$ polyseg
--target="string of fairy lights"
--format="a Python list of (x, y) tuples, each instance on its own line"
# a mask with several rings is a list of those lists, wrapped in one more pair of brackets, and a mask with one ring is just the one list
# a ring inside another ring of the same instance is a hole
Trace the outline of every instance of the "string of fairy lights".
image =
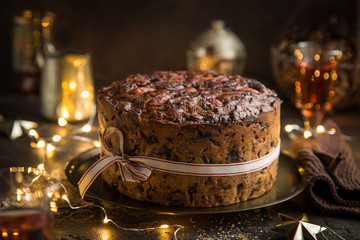
[(287, 124), (284, 129), (289, 135), (290, 138), (293, 139), (297, 137), (302, 134), (305, 139), (308, 139), (314, 136), (314, 134), (317, 135), (326, 133), (330, 135), (332, 135), (336, 134), (336, 130), (335, 128), (325, 129), (326, 128), (322, 125), (319, 125), (316, 127), (314, 132), (310, 130), (306, 129), (303, 128), (296, 124)]
[[(95, 104), (88, 122), (79, 128), (72, 128), (66, 118), (67, 114), (63, 112), (58, 119), (58, 126), (63, 127), (70, 126), (68, 131), (63, 135), (56, 134), (50, 137), (45, 138), (40, 136), (40, 134), (34, 128), (25, 132), (32, 140), (30, 144), (32, 148), (40, 150), (41, 156), (41, 162), (36, 168), (42, 171), (46, 171), (45, 165), (47, 158), (52, 156), (62, 142), (68, 140), (74, 140), (92, 144), (93, 147), (100, 148), (100, 141), (81, 135), (85, 133), (96, 132), (99, 130), (93, 125), (96, 113)], [(69, 198), (68, 192), (65, 186), (57, 180), (52, 179), (51, 181), (62, 189), (63, 194), (60, 194), (59, 189), (55, 187), (53, 190), (48, 193), (48, 198), (53, 199), (50, 203), (50, 210), (54, 212), (58, 212), (58, 206), (56, 202), (60, 199), (66, 202), (69, 208), (73, 210), (88, 208), (98, 208), (104, 213), (103, 222), (105, 224), (110, 223), (119, 229), (125, 231), (140, 232), (156, 230), (161, 231), (159, 232), (166, 230), (166, 234), (172, 231), (172, 235), (168, 238), (177, 239), (177, 232), (185, 227), (177, 224), (162, 224), (156, 227), (138, 228), (127, 228), (120, 225), (108, 217), (106, 209), (103, 206), (91, 203), (85, 204), (86, 205), (73, 206)]]

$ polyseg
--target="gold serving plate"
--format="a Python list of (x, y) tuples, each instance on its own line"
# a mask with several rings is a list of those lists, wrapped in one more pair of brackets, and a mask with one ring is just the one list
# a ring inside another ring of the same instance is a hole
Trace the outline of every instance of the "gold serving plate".
[[(237, 212), (256, 209), (270, 206), (281, 203), (293, 198), (302, 192), (305, 186), (303, 177), (299, 172), (295, 159), (281, 152), (279, 160), (277, 180), (274, 186), (270, 191), (258, 198), (235, 204), (224, 206), (204, 208), (174, 207), (145, 202), (137, 201), (121, 194), (109, 186), (99, 177), (94, 182), (87, 192), (84, 198), (88, 197), (126, 208), (148, 211), (159, 214), (178, 215), (205, 214), (211, 214)], [(88, 168), (96, 161), (100, 158), (100, 153), (98, 148), (94, 148), (82, 153), (71, 160), (66, 164), (65, 172), (68, 179), (73, 185), (77, 187), (77, 183)]]

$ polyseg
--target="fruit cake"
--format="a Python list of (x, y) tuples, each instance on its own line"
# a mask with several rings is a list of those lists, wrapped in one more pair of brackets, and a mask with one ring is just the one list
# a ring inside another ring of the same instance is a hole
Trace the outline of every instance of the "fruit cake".
[[(260, 158), (275, 150), (280, 141), (280, 109), (281, 101), (275, 92), (256, 80), (237, 75), (231, 76), (209, 71), (190, 72), (186, 71), (160, 71), (149, 74), (131, 74), (124, 80), (114, 82), (98, 91), (98, 111), (100, 134), (108, 127), (117, 127), (124, 136), (124, 154), (135, 156), (148, 156), (178, 162), (205, 164), (224, 164), (245, 162)], [(133, 199), (171, 206), (196, 207), (209, 207), (233, 204), (261, 196), (272, 188), (276, 180), (278, 158), (268, 166), (255, 172), (233, 176), (191, 176), (158, 171), (154, 170), (146, 181), (134, 182), (122, 181), (117, 164), (113, 164), (102, 172), (102, 179), (121, 193)]]

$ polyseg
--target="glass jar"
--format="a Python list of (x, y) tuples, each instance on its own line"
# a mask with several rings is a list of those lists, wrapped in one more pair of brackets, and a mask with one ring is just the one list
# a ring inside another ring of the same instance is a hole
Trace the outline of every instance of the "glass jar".
[(202, 33), (190, 44), (190, 48), (186, 51), (187, 63), (187, 68), (192, 71), (199, 70), (213, 70), (220, 73), (229, 74), (243, 74), (245, 68), (246, 56), (246, 51), (245, 46), (238, 36), (230, 30), (225, 27), (225, 22), (218, 20), (214, 20), (211, 25), (211, 28)]

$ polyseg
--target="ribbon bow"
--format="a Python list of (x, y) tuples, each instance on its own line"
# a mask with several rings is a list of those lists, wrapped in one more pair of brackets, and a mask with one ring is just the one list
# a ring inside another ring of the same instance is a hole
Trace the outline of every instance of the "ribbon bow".
[[(83, 197), (88, 189), (99, 174), (110, 165), (115, 162), (118, 165), (120, 174), (122, 178), (122, 180), (127, 181), (135, 182), (144, 181), (148, 179), (152, 172), (152, 168), (140, 161), (145, 160), (152, 159), (148, 157), (136, 156), (129, 156), (124, 154), (123, 147), (124, 141), (122, 132), (118, 129), (114, 127), (109, 127), (105, 129), (101, 138), (101, 150), (105, 156), (93, 164), (84, 174), (78, 183), (81, 195)], [(110, 146), (110, 138), (112, 134), (115, 134), (118, 142), (119, 147), (117, 148)]]

